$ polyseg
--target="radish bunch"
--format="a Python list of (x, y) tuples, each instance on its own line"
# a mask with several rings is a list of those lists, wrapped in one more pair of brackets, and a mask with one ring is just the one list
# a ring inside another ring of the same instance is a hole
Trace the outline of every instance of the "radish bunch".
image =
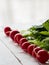
[(19, 34), (21, 33), (17, 30), (11, 31), (13, 30), (9, 27), (5, 27), (4, 30), (4, 34), (5, 32), (6, 36), (8, 36), (17, 44), (26, 52), (27, 52), (38, 60), (38, 61), (42, 63), (46, 63), (47, 60), (48, 62), (49, 56), (49, 55), (47, 51), (35, 45), (36, 44), (31, 44), (27, 39), (22, 36), (22, 34)]

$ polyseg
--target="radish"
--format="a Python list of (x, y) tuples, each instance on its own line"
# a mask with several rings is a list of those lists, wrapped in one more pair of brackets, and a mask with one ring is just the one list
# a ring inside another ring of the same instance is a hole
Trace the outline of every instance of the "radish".
[(9, 27), (5, 27), (4, 30), (5, 34), (7, 31), (11, 31), (11, 28)]
[(8, 37), (11, 31), (7, 31), (6, 34)]
[(25, 38), (21, 38), (19, 42), (20, 47), (24, 42), (27, 42), (27, 39)]
[(22, 47), (23, 50), (27, 52), (27, 47), (31, 44), (28, 42), (24, 42), (21, 47)]
[(24, 37), (19, 33), (17, 33), (14, 37), (14, 41), (19, 44), (20, 39)]
[(36, 57), (37, 52), (42, 49), (39, 47), (37, 47), (33, 49), (32, 54), (33, 57)]
[(9, 35), (10, 36), (13, 41), (14, 39), (15, 34), (19, 33), (20, 32), (15, 30), (13, 31), (11, 31)]
[(49, 57), (48, 52), (45, 50), (39, 50), (37, 53), (36, 58), (37, 58), (39, 62), (44, 63), (47, 61), (48, 61)]
[(49, 51), (48, 54), (49, 56)]
[(5, 27), (4, 30), (4, 34), (5, 32), (6, 36), (9, 36), (11, 29), (10, 27)]
[(28, 46), (27, 51), (31, 56), (32, 54), (32, 52), (35, 47), (38, 47), (34, 44), (32, 44)]

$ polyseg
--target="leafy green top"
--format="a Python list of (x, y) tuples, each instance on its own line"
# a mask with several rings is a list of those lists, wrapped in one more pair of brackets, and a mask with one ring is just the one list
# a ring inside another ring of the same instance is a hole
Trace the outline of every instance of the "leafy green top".
[(44, 49), (49, 51), (49, 19), (42, 24), (43, 25), (36, 26), (36, 25), (31, 27), (27, 30), (21, 31), (21, 34), (26, 38), (27, 38), (30, 43), (35, 44), (39, 46)]

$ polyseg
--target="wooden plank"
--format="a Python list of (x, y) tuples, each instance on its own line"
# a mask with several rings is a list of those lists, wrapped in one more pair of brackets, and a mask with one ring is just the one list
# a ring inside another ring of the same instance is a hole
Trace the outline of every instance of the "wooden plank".
[(21, 65), (19, 62), (12, 54), (1, 41), (0, 39), (0, 65)]

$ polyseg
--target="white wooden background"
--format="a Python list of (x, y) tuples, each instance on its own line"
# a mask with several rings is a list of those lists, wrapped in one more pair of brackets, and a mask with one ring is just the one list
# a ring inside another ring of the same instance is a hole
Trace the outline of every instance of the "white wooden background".
[[(3, 31), (4, 27), (9, 25), (11, 28), (20, 30), (23, 29), (27, 29), (28, 28), (32, 25), (38, 25), (42, 23), (46, 20), (49, 19), (49, 0), (0, 0), (0, 65), (41, 65), (43, 64), (41, 64), (31, 56), (23, 51), (18, 45), (15, 45), (13, 41), (9, 38), (4, 35)], [(45, 64), (44, 65), (49, 65), (49, 63)]]
[[(20, 25), (19, 26), (21, 25), (25, 27), (25, 25), (30, 25), (30, 26), (33, 25), (37, 24), (35, 25), (40, 24), (46, 20), (49, 19), (49, 0), (0, 0), (0, 25), (6, 25), (17, 24), (14, 26), (18, 25), (16, 26)], [(26, 27), (27, 27), (28, 26), (26, 26)]]

